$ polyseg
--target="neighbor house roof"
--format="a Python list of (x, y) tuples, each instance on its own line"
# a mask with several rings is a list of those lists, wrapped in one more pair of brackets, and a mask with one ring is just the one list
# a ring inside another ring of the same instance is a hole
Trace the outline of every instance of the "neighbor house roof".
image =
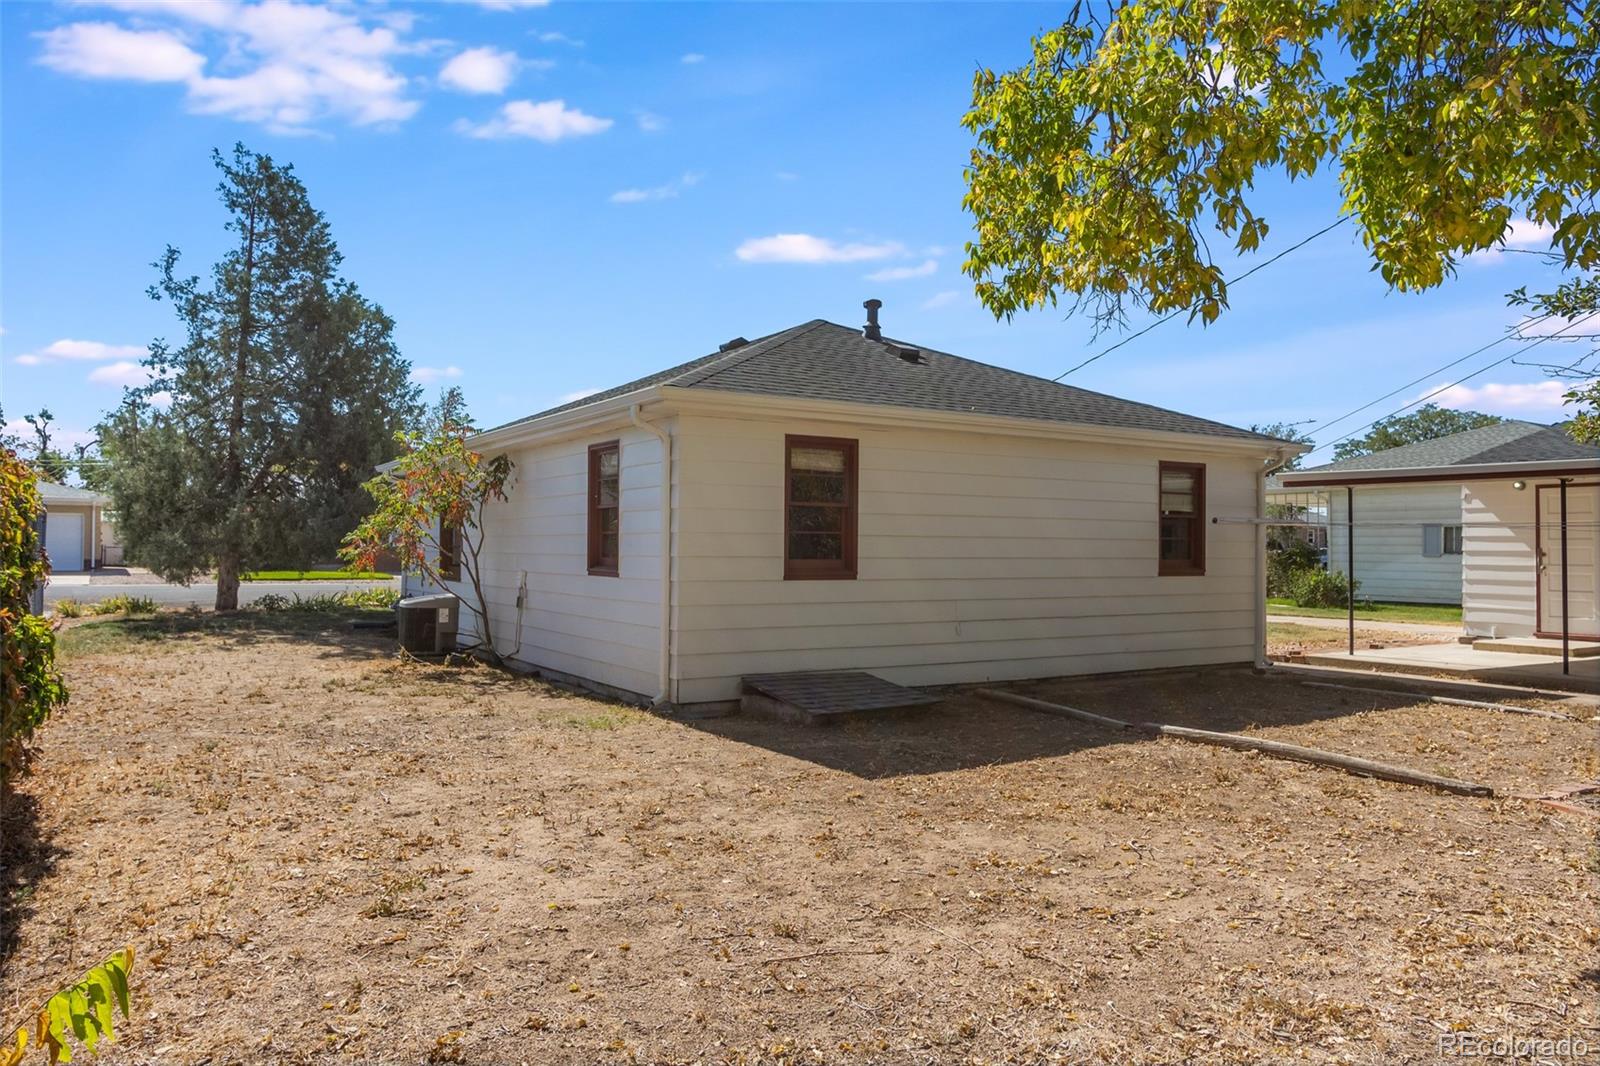
[(496, 428), (493, 432), (580, 409), (656, 386), (737, 393), (802, 400), (826, 400), (952, 413), (964, 413), (1198, 435), (1275, 444), (1288, 442), (1210, 420), (1086, 390), (902, 341), (868, 339), (861, 331), (819, 319), (719, 351)]
[(1591, 464), (1600, 472), (1600, 447), (1575, 442), (1562, 428), (1529, 422), (1512, 420), (1281, 475), (1280, 480), (1285, 487), (1316, 483), (1320, 479), (1338, 480), (1418, 477), (1448, 478), (1452, 473), (1479, 474), (1502, 468), (1508, 473), (1545, 466), (1563, 469)]
[(41, 478), (37, 482), (38, 490), (45, 504), (89, 506), (93, 505), (104, 506), (110, 503), (108, 496), (87, 489), (63, 485), (47, 481)]

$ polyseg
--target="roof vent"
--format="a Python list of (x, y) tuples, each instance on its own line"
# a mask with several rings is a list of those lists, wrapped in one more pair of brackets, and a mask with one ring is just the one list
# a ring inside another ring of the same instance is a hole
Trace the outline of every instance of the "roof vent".
[(866, 339), (877, 341), (881, 340), (882, 336), (877, 314), (882, 305), (882, 301), (877, 299), (867, 299), (863, 305), (867, 312), (867, 322), (863, 328), (863, 334)]
[(750, 343), (744, 336), (739, 336), (719, 345), (719, 352), (728, 352), (740, 348)]
[(907, 363), (918, 365), (927, 365), (928, 361), (919, 349), (892, 345), (888, 345), (898, 358)]

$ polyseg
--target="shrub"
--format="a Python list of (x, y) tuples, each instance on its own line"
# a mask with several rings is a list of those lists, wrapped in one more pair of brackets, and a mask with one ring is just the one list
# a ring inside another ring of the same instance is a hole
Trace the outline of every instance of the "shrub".
[(255, 599), (250, 606), (265, 611), (289, 611), (305, 613), (334, 613), (352, 610), (377, 610), (392, 609), (399, 599), (399, 593), (391, 588), (375, 588), (335, 593), (326, 593), (303, 597), (296, 593), (292, 598), (277, 594), (267, 594)]
[(89, 608), (92, 613), (97, 615), (123, 613), (134, 615), (153, 614), (157, 612), (158, 606), (152, 597), (137, 597), (121, 594), (108, 598)]
[(0, 450), (0, 796), (8, 790), (13, 776), (26, 766), (27, 744), (38, 726), (69, 698), (55, 662), (55, 628), (48, 620), (29, 613), (31, 595), (49, 572), (35, 524), (44, 507), (37, 491), (37, 472), (9, 450)]
[(1345, 575), (1336, 571), (1332, 572), (1317, 568), (1300, 570), (1293, 578), (1288, 595), (1299, 607), (1349, 607), (1349, 589)]
[(76, 618), (85, 614), (89, 606), (70, 598), (64, 598), (56, 602), (53, 611), (56, 616), (62, 618)]

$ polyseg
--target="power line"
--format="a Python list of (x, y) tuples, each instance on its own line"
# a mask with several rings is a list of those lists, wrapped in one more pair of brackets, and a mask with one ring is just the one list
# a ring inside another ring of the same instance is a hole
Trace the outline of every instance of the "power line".
[[(1141, 329), (1051, 379), (1058, 382), (1063, 378), (1096, 361), (1147, 333), (1172, 318), (1187, 311), (1192, 311), (1201, 301), (1197, 300), (1189, 305), (1172, 311)], [(1332, 223), (1256, 265), (1235, 278), (1225, 280), (1225, 285), (1236, 284), (1346, 222), (1351, 216), (1342, 215)]]
[(1527, 326), (1534, 325), (1553, 316), (1548, 313), (1535, 319), (1509, 327), (1506, 333), (1497, 339), (1486, 344), (1461, 357), (1432, 370), (1419, 377), (1340, 416), (1323, 423), (1320, 428), (1323, 431), (1342, 421), (1431, 378), (1505, 342), (1517, 336), (1518, 332)]
[(1542, 336), (1514, 352), (1477, 369), (1455, 381), (1440, 387), (1374, 420), (1327, 444), (1318, 445), (1312, 453), (1343, 442), (1387, 419), (1393, 417), (1473, 378), (1513, 359), (1519, 354), (1548, 341), (1559, 337), (1567, 330), (1578, 323), (1574, 322), (1560, 330)]

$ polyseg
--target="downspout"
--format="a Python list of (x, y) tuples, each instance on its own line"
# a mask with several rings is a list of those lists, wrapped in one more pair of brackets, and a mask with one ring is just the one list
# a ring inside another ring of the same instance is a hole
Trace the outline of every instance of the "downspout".
[(1254, 555), (1254, 575), (1256, 587), (1256, 606), (1254, 624), (1256, 670), (1266, 670), (1272, 665), (1267, 655), (1267, 574), (1266, 561), (1268, 538), (1266, 491), (1266, 479), (1290, 462), (1281, 449), (1275, 455), (1275, 461), (1268, 464), (1259, 472), (1256, 488), (1256, 543)]
[(660, 565), (660, 589), (658, 689), (652, 708), (659, 713), (670, 713), (672, 709), (671, 675), (672, 561), (672, 457), (671, 435), (657, 425), (642, 418), (639, 404), (632, 404), (629, 409), (629, 418), (635, 426), (652, 434), (660, 441), (661, 459), (660, 501), (659, 505), (660, 535), (659, 553)]

